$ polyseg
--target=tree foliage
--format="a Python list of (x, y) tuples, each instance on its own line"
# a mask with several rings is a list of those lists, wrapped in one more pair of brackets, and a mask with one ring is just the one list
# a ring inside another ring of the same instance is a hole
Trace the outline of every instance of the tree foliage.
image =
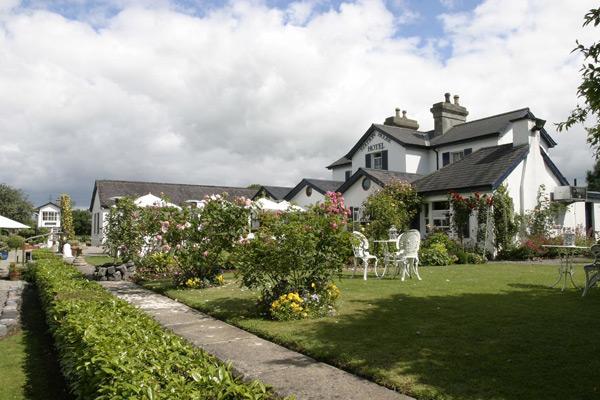
[(59, 202), (61, 213), (61, 229), (66, 240), (73, 240), (75, 236), (74, 226), (73, 221), (72, 208), (71, 199), (68, 194), (61, 194)]
[(90, 235), (91, 231), (91, 218), (92, 220), (91, 214), (89, 210), (76, 209), (72, 211), (73, 219), (74, 231), (75, 235), (79, 236), (84, 235)]
[[(588, 135), (588, 142), (595, 151), (596, 159), (600, 154), (600, 109), (600, 42), (595, 42), (587, 47), (576, 40), (577, 47), (572, 52), (578, 52), (584, 56), (584, 62), (581, 68), (582, 77), (582, 81), (577, 90), (577, 96), (583, 100), (584, 104), (576, 106), (571, 112), (566, 121), (557, 123), (558, 131), (567, 130), (576, 124), (582, 124), (589, 120), (594, 121), (594, 125), (585, 128)], [(600, 23), (600, 7), (589, 11), (584, 17), (584, 27), (590, 25), (597, 27)]]
[(22, 190), (14, 188), (6, 184), (0, 184), (0, 215), (28, 225), (32, 225), (32, 216), (34, 209), (32, 204)]
[(588, 190), (595, 191), (600, 191), (600, 160), (595, 163), (593, 170), (588, 170), (586, 175), (586, 179)]
[(409, 229), (411, 221), (416, 217), (422, 203), (422, 199), (408, 182), (396, 181), (388, 184), (382, 189), (371, 195), (367, 198), (364, 204), (364, 208), (365, 214), (369, 221), (366, 227), (367, 235), (373, 238), (383, 238), (388, 236), (388, 231), (393, 224), (400, 232)]

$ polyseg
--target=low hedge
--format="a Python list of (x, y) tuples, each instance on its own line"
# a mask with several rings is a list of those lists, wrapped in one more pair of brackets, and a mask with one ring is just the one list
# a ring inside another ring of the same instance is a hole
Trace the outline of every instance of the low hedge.
[(88, 281), (73, 267), (57, 259), (41, 259), (32, 266), (32, 276), (38, 288), (50, 330), (54, 338), (62, 371), (73, 395), (80, 399), (273, 399), (273, 395), (263, 384), (257, 381), (246, 383), (233, 376), (229, 367), (222, 364), (213, 357), (194, 347), (181, 338), (161, 328), (153, 319), (134, 307), (110, 294), (95, 282)]

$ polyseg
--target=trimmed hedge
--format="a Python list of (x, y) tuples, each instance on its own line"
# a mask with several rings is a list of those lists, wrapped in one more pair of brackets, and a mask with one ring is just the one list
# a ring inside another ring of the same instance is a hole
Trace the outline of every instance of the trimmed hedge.
[(38, 288), (50, 330), (54, 338), (62, 371), (75, 397), (79, 399), (253, 399), (270, 399), (275, 398), (264, 385), (257, 381), (245, 383), (232, 375), (230, 368), (173, 334), (164, 330), (150, 317), (124, 301), (116, 298), (95, 282), (88, 281), (73, 267), (57, 259), (42, 259), (32, 265), (32, 276)]

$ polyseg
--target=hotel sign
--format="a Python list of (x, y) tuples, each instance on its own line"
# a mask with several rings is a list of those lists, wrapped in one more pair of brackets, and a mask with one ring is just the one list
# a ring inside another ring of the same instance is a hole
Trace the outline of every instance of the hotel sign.
[(367, 149), (368, 152), (370, 152), (378, 150), (383, 150), (384, 148), (384, 144), (382, 143), (376, 143), (378, 144), (369, 145)]

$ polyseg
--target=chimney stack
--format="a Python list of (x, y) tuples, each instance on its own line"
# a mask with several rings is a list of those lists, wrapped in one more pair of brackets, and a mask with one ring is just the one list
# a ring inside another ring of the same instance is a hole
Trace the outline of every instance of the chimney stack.
[(390, 126), (394, 126), (407, 129), (418, 130), (419, 126), (418, 121), (410, 119), (406, 117), (407, 111), (405, 110), (402, 111), (402, 116), (400, 116), (401, 108), (395, 108), (395, 116), (392, 116), (385, 119), (384, 124)]
[(445, 93), (445, 101), (433, 104), (432, 108), (429, 110), (432, 112), (434, 120), (434, 136), (442, 135), (454, 126), (466, 122), (466, 118), (468, 114), (467, 109), (459, 104), (459, 95), (454, 95), (454, 103), (449, 102), (451, 97), (450, 93)]

